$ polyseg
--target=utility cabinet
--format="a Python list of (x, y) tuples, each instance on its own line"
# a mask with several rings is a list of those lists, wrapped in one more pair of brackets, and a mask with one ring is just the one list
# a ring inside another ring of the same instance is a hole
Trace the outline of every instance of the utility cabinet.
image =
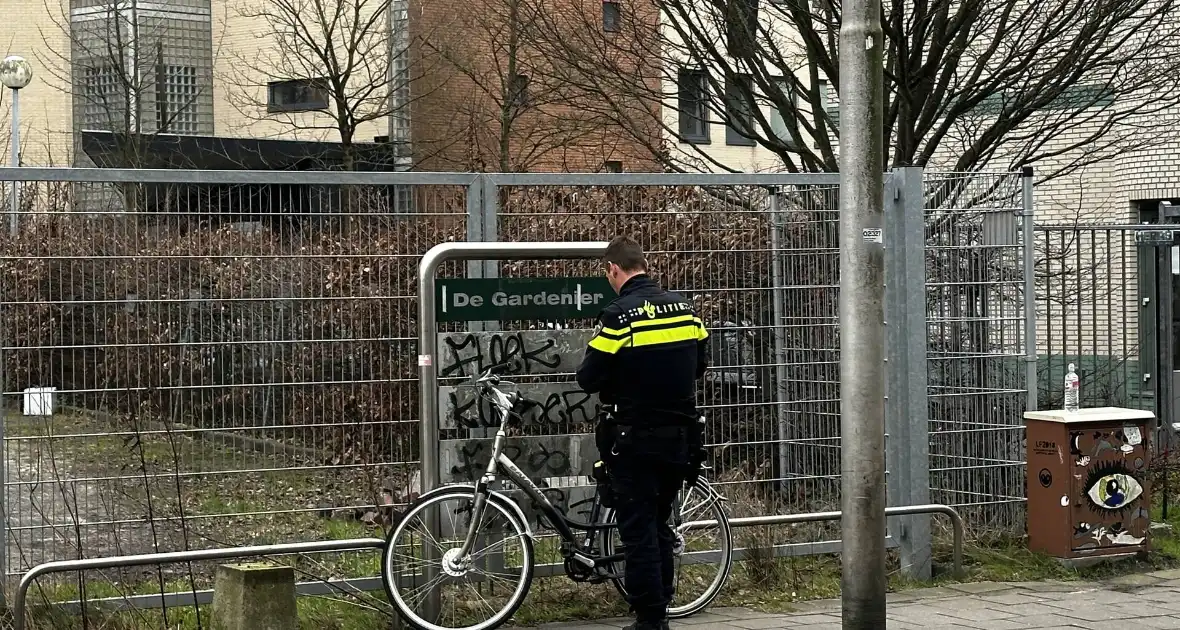
[(1062, 410), (1027, 412), (1025, 416), (1027, 447), (1027, 530), (1030, 549), (1066, 559), (1128, 554), (1148, 550), (1150, 522), (1150, 439), (1156, 423), (1154, 413), (1141, 410), (1108, 407), (1083, 409), (1073, 413)]

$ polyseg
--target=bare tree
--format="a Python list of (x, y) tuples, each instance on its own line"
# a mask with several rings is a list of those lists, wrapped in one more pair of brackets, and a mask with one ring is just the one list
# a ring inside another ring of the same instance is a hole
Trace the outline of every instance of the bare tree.
[[(1039, 178), (1049, 179), (1159, 140), (1161, 126), (1171, 129), (1169, 119), (1159, 114), (1179, 104), (1180, 60), (1173, 50), (1180, 19), (1176, 0), (1049, 0), (1042, 2), (999, 0), (886, 0), (882, 16), (886, 43), (885, 98), (887, 162), (895, 166), (931, 164), (954, 171), (1039, 164)], [(671, 111), (701, 109), (698, 117), (733, 128), (731, 132), (777, 153), (785, 170), (795, 172), (837, 170), (840, 3), (827, 0), (696, 0), (692, 2), (641, 0), (634, 2), (579, 5), (582, 28), (547, 28), (537, 44), (564, 69), (569, 83), (638, 136), (657, 124), (667, 137), (685, 137), (676, 115), (654, 114), (632, 105), (637, 101), (662, 103)], [(686, 145), (688, 161), (651, 139), (646, 140), (671, 168), (691, 168), (693, 159), (725, 169), (697, 145)], [(601, 8), (611, 4), (625, 11), (614, 34), (604, 38)], [(685, 86), (681, 70), (699, 70), (705, 99)], [(636, 73), (625, 61), (638, 56), (651, 59), (655, 74)], [(651, 26), (658, 15), (662, 28)]]
[(600, 165), (616, 153), (619, 135), (606, 133), (610, 122), (592, 108), (583, 107), (548, 57), (534, 44), (554, 14), (553, 3), (542, 0), (490, 0), (480, 3), (478, 9), (454, 17), (444, 30), (447, 34), (424, 41), (422, 46), (445, 64), (448, 103), (442, 105), (459, 109), (450, 130), (434, 128), (430, 141), (442, 145), (461, 144), (460, 158), (451, 158), (454, 166), (480, 171), (493, 167), (501, 172), (526, 171), (540, 167), (585, 169), (592, 161)]
[(344, 169), (355, 170), (357, 160), (356, 138), (367, 127), (393, 119), (391, 139), (400, 158), (408, 157), (408, 128), (399, 134), (399, 122), (407, 119), (410, 106), (410, 85), (431, 67), (428, 59), (413, 59), (417, 40), (427, 34), (409, 35), (405, 0), (263, 0), (254, 3), (242, 0), (231, 8), (229, 18), (245, 24), (260, 24), (262, 32), (256, 34), (265, 45), (232, 54), (239, 69), (226, 77), (231, 103), (252, 123), (267, 121), (288, 132), (303, 133), (319, 141), (326, 132), (337, 135), (343, 149)]

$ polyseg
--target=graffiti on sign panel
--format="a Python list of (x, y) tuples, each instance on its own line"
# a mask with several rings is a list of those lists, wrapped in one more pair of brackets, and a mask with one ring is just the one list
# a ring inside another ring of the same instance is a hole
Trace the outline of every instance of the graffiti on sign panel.
[[(530, 478), (535, 479), (550, 477), (578, 476), (590, 475), (591, 466), (597, 455), (592, 434), (565, 434), (563, 435), (519, 437), (507, 439), (503, 452), (511, 460)], [(473, 482), (485, 472), (491, 454), (493, 439), (487, 438), (440, 440), (440, 461), (444, 483), (459, 482)]]
[(506, 365), (504, 373), (509, 375), (569, 373), (575, 371), (583, 355), (591, 330), (537, 330), (506, 332), (445, 333), (439, 334), (439, 377), (472, 377), (493, 366)]
[[(596, 421), (600, 406), (598, 397), (584, 392), (574, 383), (534, 383), (518, 385), (515, 389), (525, 401), (518, 408), (523, 426), (560, 425), (575, 423), (591, 423)], [(442, 387), (439, 391), (440, 426), (444, 429), (465, 428), (469, 429), (495, 427), (499, 425), (500, 420), (490, 401), (480, 398), (472, 387)]]

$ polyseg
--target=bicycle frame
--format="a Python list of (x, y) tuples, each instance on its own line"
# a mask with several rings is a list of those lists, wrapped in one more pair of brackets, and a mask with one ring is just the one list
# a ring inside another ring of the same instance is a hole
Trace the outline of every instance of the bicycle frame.
[(597, 567), (601, 563), (621, 559), (621, 554), (605, 558), (593, 552), (597, 532), (614, 525), (610, 523), (595, 523), (600, 518), (602, 507), (596, 492), (593, 502), (589, 522), (583, 523), (572, 519), (556, 508), (543, 492), (503, 451), (507, 437), (506, 432), (513, 405), (508, 396), (494, 387), (486, 386), (496, 399), (492, 401), (501, 421), (493, 442), (492, 453), (484, 473), (477, 483), (471, 523), (466, 534), (460, 557), (466, 557), (474, 545), (476, 533), (489, 492), (488, 486), (500, 476), (505, 477), (523, 491), (533, 501), (547, 521), (555, 528), (562, 541), (572, 546), (580, 544), (573, 530), (586, 531), (588, 535), (581, 545), (581, 550), (573, 552), (573, 558), (591, 568)]

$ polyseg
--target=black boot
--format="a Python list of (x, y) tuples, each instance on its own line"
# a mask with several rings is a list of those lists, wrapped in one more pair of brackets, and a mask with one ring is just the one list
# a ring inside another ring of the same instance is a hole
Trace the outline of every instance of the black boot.
[(622, 630), (669, 630), (668, 622), (666, 619), (659, 622), (641, 621), (636, 621), (629, 625), (624, 627)]

